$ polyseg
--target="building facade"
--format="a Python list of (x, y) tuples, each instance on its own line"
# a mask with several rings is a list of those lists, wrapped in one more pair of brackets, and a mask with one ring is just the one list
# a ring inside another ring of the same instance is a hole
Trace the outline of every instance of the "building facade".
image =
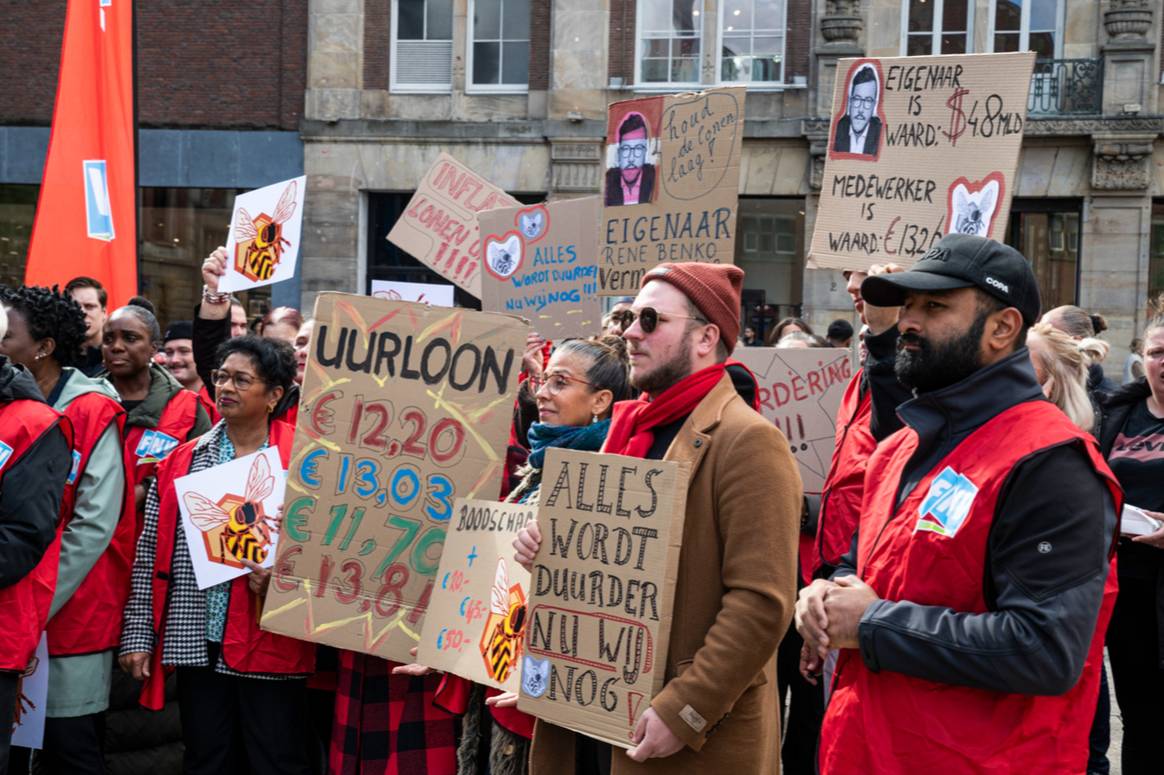
[(852, 317), (840, 273), (804, 267), (816, 210), (836, 62), (843, 57), (1032, 50), (1038, 52), (1008, 238), (1033, 261), (1047, 307), (1072, 302), (1108, 317), (1109, 370), (1122, 363), (1150, 292), (1164, 289), (1164, 159), (1154, 145), (1164, 126), (1160, 113), (1161, 14), (1156, 0), (796, 0), (314, 0), (309, 4), (307, 85), (302, 134), (311, 205), (305, 225), (303, 303), (321, 289), (368, 289), (371, 279), (423, 279), (425, 270), (386, 242), (385, 237), (423, 172), (445, 150), (525, 201), (599, 192), (605, 106), (613, 100), (741, 82), (748, 86), (735, 262), (747, 269), (744, 321), (762, 331), (784, 315), (802, 314), (821, 329), (834, 317)]
[[(256, 0), (246, 3), (156, 0), (135, 3), (138, 137), (140, 291), (156, 304), (161, 323), (190, 317), (201, 290), (200, 264), (213, 248), (225, 242), (235, 194), (302, 174), (303, 148), (299, 135), (306, 72), (307, 4), (304, 0)], [(0, 1), (0, 145), (0, 283), (20, 283), (50, 135), (67, 0)], [(298, 282), (291, 281), (242, 295), (251, 317), (258, 317), (272, 304), (299, 304)]]
[[(182, 315), (197, 296), (200, 259), (224, 238), (234, 193), (307, 172), (308, 184), (300, 277), (249, 300), (253, 314), (280, 302), (310, 307), (319, 290), (368, 291), (372, 279), (426, 280), (436, 276), (384, 239), (427, 168), (445, 150), (525, 202), (600, 192), (606, 104), (614, 100), (734, 83), (748, 86), (735, 261), (747, 270), (743, 321), (761, 334), (783, 316), (802, 315), (818, 328), (852, 313), (840, 273), (804, 268), (817, 207), (835, 68), (842, 57), (1032, 50), (1038, 52), (1008, 238), (1034, 262), (1046, 307), (1074, 302), (1109, 319), (1109, 371), (1117, 368), (1144, 319), (1144, 300), (1164, 288), (1164, 162), (1156, 142), (1164, 127), (1161, 87), (1162, 11), (1158, 0), (645, 0), (259, 0), (243, 4), (170, 1), (138, 4), (142, 290), (162, 305), (165, 318)], [(0, 83), (0, 283), (20, 280), (48, 136), (66, 0), (30, 4), (0, 0), (6, 23), (0, 32), (0, 72), (20, 74)]]

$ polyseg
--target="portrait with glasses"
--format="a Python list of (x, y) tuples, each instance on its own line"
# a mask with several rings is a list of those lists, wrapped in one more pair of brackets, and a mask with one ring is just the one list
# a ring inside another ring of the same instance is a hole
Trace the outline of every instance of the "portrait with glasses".
[(653, 201), (655, 190), (658, 138), (656, 129), (644, 113), (635, 110), (627, 112), (620, 117), (617, 124), (612, 123), (612, 130), (608, 138), (607, 166), (604, 202), (608, 206), (643, 204)]
[(858, 65), (852, 72), (845, 92), (842, 113), (836, 122), (833, 144), (834, 151), (875, 160), (880, 146), (882, 121), (877, 112), (881, 97), (881, 80), (878, 72), (873, 64), (866, 62)]

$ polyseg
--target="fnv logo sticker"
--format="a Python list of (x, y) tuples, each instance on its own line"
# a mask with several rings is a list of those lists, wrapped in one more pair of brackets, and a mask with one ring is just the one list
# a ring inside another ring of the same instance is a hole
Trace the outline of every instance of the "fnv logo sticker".
[(925, 531), (952, 538), (957, 534), (968, 515), (979, 488), (966, 477), (947, 466), (931, 484), (927, 494), (919, 507), (919, 517), (914, 532)]
[(180, 442), (173, 437), (155, 430), (151, 429), (145, 431), (135, 451), (135, 455), (140, 458), (150, 458), (161, 459), (167, 456)]
[(0, 442), (0, 470), (2, 470), (8, 461), (12, 454), (13, 448), (4, 442)]
[(83, 173), (86, 208), (87, 230), (88, 237), (105, 241), (113, 241), (114, 231), (108, 185), (106, 160), (84, 160), (83, 165)]
[(80, 452), (76, 450), (72, 450), (72, 463), (70, 472), (65, 484), (71, 485), (75, 483), (78, 475), (82, 457)]

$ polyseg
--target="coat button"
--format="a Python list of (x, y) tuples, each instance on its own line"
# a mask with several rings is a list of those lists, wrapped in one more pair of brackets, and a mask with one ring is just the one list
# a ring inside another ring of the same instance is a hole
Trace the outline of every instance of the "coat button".
[(693, 440), (693, 445), (696, 449), (701, 447), (703, 443), (702, 439), (697, 439)]

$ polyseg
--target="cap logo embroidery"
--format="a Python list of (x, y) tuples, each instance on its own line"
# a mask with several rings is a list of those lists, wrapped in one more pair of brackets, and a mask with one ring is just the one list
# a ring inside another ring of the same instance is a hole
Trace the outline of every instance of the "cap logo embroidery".
[(1005, 293), (1009, 294), (1009, 289), (1008, 285), (992, 277), (988, 276), (984, 279), (986, 283), (1000, 290)]
[(930, 260), (939, 261), (948, 261), (950, 253), (948, 248), (937, 245), (929, 249), (922, 257), (922, 261)]

